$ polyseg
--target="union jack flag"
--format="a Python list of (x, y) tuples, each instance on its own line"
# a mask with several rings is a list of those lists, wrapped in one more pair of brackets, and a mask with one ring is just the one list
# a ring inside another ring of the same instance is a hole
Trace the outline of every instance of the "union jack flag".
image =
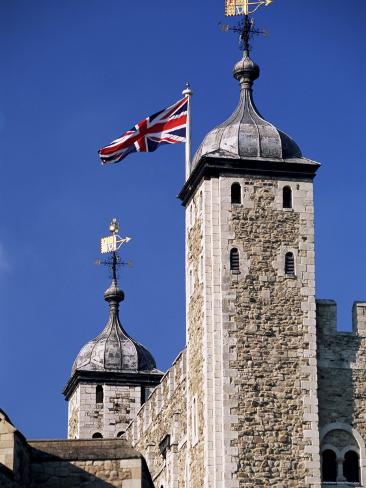
[(150, 152), (154, 151), (162, 144), (174, 144), (186, 141), (186, 133), (188, 102), (188, 97), (185, 97), (174, 104), (144, 119), (111, 143), (98, 151), (102, 164), (117, 163), (133, 152)]

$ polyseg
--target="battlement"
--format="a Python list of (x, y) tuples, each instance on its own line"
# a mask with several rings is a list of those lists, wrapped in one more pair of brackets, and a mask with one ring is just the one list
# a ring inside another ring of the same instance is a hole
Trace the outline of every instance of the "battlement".
[[(333, 300), (316, 300), (316, 321), (318, 330), (325, 335), (332, 335), (337, 334), (337, 303)], [(350, 334), (366, 337), (366, 301), (357, 301), (353, 303), (352, 312), (352, 331)]]
[[(129, 425), (127, 431), (127, 436), (132, 442), (134, 446), (139, 443), (151, 426), (161, 422), (161, 419), (157, 420), (161, 412), (165, 412), (171, 408), (174, 403), (172, 399), (175, 395), (176, 390), (180, 387), (186, 376), (186, 352), (184, 349), (177, 357), (170, 368), (163, 377), (159, 385), (154, 389), (145, 403), (141, 407), (136, 417)], [(163, 423), (175, 421), (174, 414), (182, 414), (178, 409), (167, 416)]]

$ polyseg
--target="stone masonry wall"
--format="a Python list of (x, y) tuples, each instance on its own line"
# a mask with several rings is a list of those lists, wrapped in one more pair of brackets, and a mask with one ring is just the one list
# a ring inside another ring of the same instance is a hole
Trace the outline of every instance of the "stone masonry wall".
[(139, 454), (128, 446), (124, 440), (68, 440), (66, 441), (31, 441), (32, 453), (32, 478), (29, 488), (67, 488), (82, 487), (109, 488), (113, 487), (120, 488), (152, 488), (151, 480), (145, 466), (144, 461)]
[(361, 479), (366, 486), (366, 455), (365, 451), (366, 429), (366, 302), (356, 302), (353, 306), (353, 332), (337, 332), (336, 303), (331, 300), (317, 300), (318, 361), (318, 376), (319, 416), (321, 439), (322, 444), (331, 442), (329, 433), (336, 431), (340, 433), (344, 430), (348, 431), (356, 441), (360, 454)]
[(30, 458), (30, 452), (25, 438), (12, 424), (4, 412), (0, 408), (0, 487), (12, 487), (25, 486), (29, 480)]
[[(142, 454), (146, 460), (155, 487), (185, 488), (186, 446), (186, 421), (187, 417), (186, 404), (186, 354), (184, 350), (178, 357), (162, 379), (160, 384), (155, 388), (126, 431), (126, 437), (136, 450)], [(159, 446), (168, 434), (170, 441), (166, 445), (166, 450), (162, 455)]]
[(136, 415), (141, 405), (141, 386), (119, 386), (102, 384), (104, 395), (103, 403), (96, 403), (96, 385), (85, 383), (80, 383), (75, 390), (69, 402), (69, 438), (90, 438), (97, 432), (103, 435), (104, 438), (115, 438), (119, 433), (124, 432), (131, 421)]
[(205, 365), (204, 348), (204, 332), (203, 327), (204, 309), (203, 286), (204, 273), (203, 234), (203, 223), (202, 219), (203, 209), (203, 196), (200, 190), (189, 204), (186, 211), (186, 275), (187, 289), (186, 293), (187, 313), (187, 431), (187, 475), (190, 488), (200, 488), (204, 485), (205, 473), (204, 450), (204, 427), (205, 423), (204, 412), (204, 396), (206, 392), (204, 381), (204, 369)]
[[(286, 181), (248, 177), (236, 179), (242, 186), (242, 204), (232, 204), (229, 213), (229, 236), (227, 249), (223, 249), (223, 312), (228, 313), (227, 331), (228, 354), (231, 377), (228, 385), (230, 412), (234, 417), (230, 428), (238, 434), (231, 442), (231, 446), (237, 449), (237, 455), (232, 458), (237, 463), (237, 472), (232, 474), (241, 487), (257, 487), (299, 488), (319, 485), (320, 477), (317, 403), (316, 398), (316, 355), (313, 206), (312, 183), (305, 181)], [(238, 248), (243, 263), (239, 274), (231, 273), (229, 267), (229, 252), (232, 247)], [(284, 260), (286, 252), (293, 252), (295, 259), (295, 276), (284, 275)], [(293, 209), (282, 209), (282, 187), (289, 185), (293, 193)], [(227, 178), (220, 191), (230, 196), (230, 182)]]

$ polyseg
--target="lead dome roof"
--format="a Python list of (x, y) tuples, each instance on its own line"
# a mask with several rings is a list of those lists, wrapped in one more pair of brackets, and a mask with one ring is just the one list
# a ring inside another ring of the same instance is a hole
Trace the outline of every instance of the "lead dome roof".
[(119, 304), (124, 298), (124, 293), (119, 289), (114, 279), (109, 289), (105, 292), (104, 297), (109, 304), (110, 310), (109, 319), (104, 329), (98, 336), (83, 346), (75, 360), (72, 369), (72, 375), (78, 370), (87, 371), (116, 372), (158, 372), (155, 361), (152, 355), (146, 348), (129, 336), (122, 326), (120, 322), (118, 310)]
[(294, 140), (262, 117), (255, 106), (252, 95), (252, 87), (254, 80), (258, 78), (260, 71), (258, 65), (253, 62), (249, 55), (249, 50), (245, 50), (242, 58), (234, 67), (233, 74), (240, 84), (240, 99), (237, 108), (227, 120), (208, 133), (193, 158), (192, 169), (196, 166), (203, 157), (238, 159), (263, 160), (267, 159), (281, 161), (298, 159), (302, 158), (301, 150)]

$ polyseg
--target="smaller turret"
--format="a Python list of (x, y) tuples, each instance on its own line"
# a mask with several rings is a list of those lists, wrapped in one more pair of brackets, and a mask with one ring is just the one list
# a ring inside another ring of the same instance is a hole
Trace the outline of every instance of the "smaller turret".
[(119, 305), (124, 299), (124, 293), (118, 286), (116, 269), (120, 261), (116, 251), (117, 245), (128, 242), (129, 238), (121, 238), (117, 235), (118, 229), (118, 223), (114, 220), (111, 225), (115, 224), (112, 234), (111, 247), (105, 252), (112, 252), (112, 257), (103, 263), (111, 266), (112, 274), (112, 283), (104, 294), (104, 299), (109, 303), (109, 318), (106, 325), (100, 334), (82, 347), (75, 360), (72, 369), (72, 375), (63, 392), (69, 404), (68, 421), (68, 438), (115, 437), (122, 436), (127, 426), (133, 419), (153, 388), (159, 383), (164, 374), (156, 368), (155, 361), (151, 353), (143, 346), (131, 337), (122, 327), (119, 316)]

